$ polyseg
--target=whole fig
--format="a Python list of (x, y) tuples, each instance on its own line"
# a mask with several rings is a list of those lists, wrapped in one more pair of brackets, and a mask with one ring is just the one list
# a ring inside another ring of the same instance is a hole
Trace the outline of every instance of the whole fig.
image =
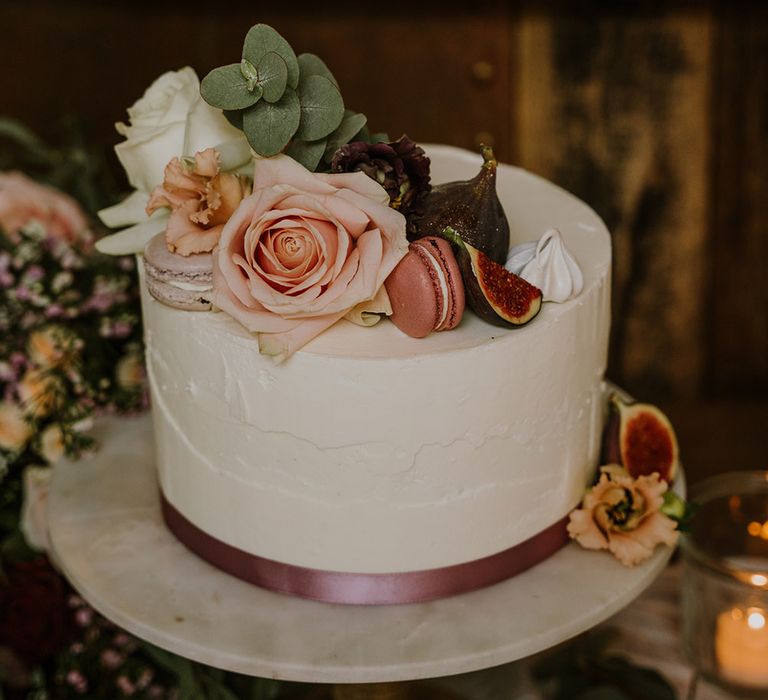
[(493, 261), (502, 265), (506, 262), (509, 245), (509, 224), (496, 191), (496, 179), (497, 163), (491, 147), (481, 146), (483, 163), (477, 175), (469, 181), (456, 181), (433, 186), (421, 203), (419, 210), (410, 217), (409, 238), (413, 240), (429, 235), (440, 235), (444, 229), (451, 228), (467, 243), (484, 253)]

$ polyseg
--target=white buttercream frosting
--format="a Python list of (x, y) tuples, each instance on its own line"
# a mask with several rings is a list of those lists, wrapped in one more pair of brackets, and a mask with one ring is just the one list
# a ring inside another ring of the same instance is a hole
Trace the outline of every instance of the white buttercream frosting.
[(527, 242), (514, 247), (509, 252), (506, 268), (540, 289), (543, 295), (543, 301), (563, 302), (580, 294), (583, 288), (583, 277), (582, 272), (576, 260), (565, 244), (559, 229), (550, 229), (537, 241)]
[[(578, 304), (547, 305), (529, 325), (512, 331), (491, 326), (468, 312), (455, 330), (418, 339), (408, 338), (389, 321), (364, 329), (342, 320), (278, 367), (258, 353), (256, 339), (224, 314), (184, 312), (159, 303), (142, 291), (160, 483), (167, 498), (185, 517), (210, 534), (246, 552), (291, 564), (331, 570), (373, 573), (427, 569), (473, 560), (504, 550), (540, 532), (576, 507), (597, 463), (603, 415), (603, 385), (610, 315), (610, 238), (601, 221), (586, 205), (549, 183), (514, 167), (500, 165), (497, 180), (500, 197), (519, 241), (555, 224), (584, 266), (584, 287)], [(428, 148), (435, 182), (471, 178), (480, 166), (479, 156), (447, 147)]]

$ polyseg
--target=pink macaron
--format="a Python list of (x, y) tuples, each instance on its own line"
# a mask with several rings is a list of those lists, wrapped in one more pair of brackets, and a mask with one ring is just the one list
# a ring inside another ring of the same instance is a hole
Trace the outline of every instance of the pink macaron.
[(401, 331), (414, 338), (423, 338), (433, 331), (449, 330), (456, 327), (461, 320), (465, 305), (465, 292), (458, 264), (449, 243), (443, 239), (428, 235), (411, 243), (408, 252), (387, 279), (385, 285), (393, 311), (390, 318)]
[(192, 311), (202, 311), (211, 309), (212, 281), (212, 257), (210, 253), (185, 256), (170, 252), (167, 247), (164, 233), (160, 233), (149, 241), (144, 250), (144, 258), (145, 280), (150, 294), (159, 301), (175, 308)]

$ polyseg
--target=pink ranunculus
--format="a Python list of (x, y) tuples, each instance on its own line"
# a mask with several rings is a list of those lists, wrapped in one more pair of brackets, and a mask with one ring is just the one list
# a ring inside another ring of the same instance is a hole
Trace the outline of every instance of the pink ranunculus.
[(76, 201), (67, 195), (51, 187), (37, 183), (21, 173), (13, 171), (0, 173), (0, 228), (11, 234), (35, 221), (42, 225), (49, 236), (71, 242), (89, 243), (92, 237), (86, 216)]
[(585, 495), (580, 508), (571, 512), (568, 527), (569, 535), (587, 549), (608, 549), (625, 566), (635, 566), (650, 557), (658, 544), (675, 545), (678, 538), (677, 523), (661, 511), (668, 485), (659, 479), (659, 473), (633, 478), (619, 465), (602, 466), (599, 481)]
[(222, 229), (243, 198), (250, 193), (250, 182), (243, 176), (228, 172), (220, 172), (219, 154), (215, 149), (209, 148), (195, 154), (194, 159), (173, 158), (165, 168), (163, 184), (153, 189), (145, 211), (150, 215), (161, 207), (170, 207), (171, 213), (165, 232), (166, 242), (169, 250), (185, 256), (195, 253), (211, 252), (218, 242)]
[(387, 206), (390, 198), (382, 187), (362, 173), (318, 174), (310, 172), (286, 155), (256, 161), (253, 194), (244, 200), (225, 226), (213, 261), (214, 305), (237, 320), (250, 331), (259, 333), (260, 351), (281, 361), (332, 325), (359, 303), (374, 298), (386, 278), (407, 251), (404, 216)]

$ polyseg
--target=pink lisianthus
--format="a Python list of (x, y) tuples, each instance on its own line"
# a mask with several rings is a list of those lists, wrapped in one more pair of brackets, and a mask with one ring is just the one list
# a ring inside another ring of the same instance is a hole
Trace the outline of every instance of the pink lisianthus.
[(250, 184), (246, 177), (228, 172), (221, 173), (219, 155), (215, 149), (209, 148), (195, 154), (194, 158), (173, 158), (164, 169), (164, 182), (152, 191), (146, 209), (148, 216), (161, 207), (171, 207), (171, 213), (166, 230), (166, 242), (169, 250), (184, 255), (209, 252), (216, 246), (224, 226), (243, 198), (250, 193)]
[(225, 226), (214, 259), (213, 271), (214, 305), (237, 320), (250, 331), (259, 333), (260, 351), (282, 361), (337, 321), (358, 304), (374, 298), (386, 278), (407, 251), (404, 216), (387, 206), (390, 198), (382, 187), (362, 173), (332, 174), (313, 174), (288, 156), (280, 155), (256, 161), (253, 194), (244, 200)]
[(601, 468), (600, 480), (585, 495), (580, 508), (571, 512), (568, 533), (587, 549), (609, 549), (625, 566), (635, 566), (650, 557), (658, 544), (675, 545), (678, 538), (677, 523), (660, 511), (668, 486), (656, 473), (634, 479), (619, 465), (609, 465)]
[(76, 201), (67, 195), (53, 188), (37, 183), (21, 173), (15, 172), (0, 173), (0, 227), (8, 233), (14, 233), (33, 222), (39, 223), (52, 238), (61, 239), (68, 243), (81, 242), (90, 242), (91, 234), (86, 216)]

